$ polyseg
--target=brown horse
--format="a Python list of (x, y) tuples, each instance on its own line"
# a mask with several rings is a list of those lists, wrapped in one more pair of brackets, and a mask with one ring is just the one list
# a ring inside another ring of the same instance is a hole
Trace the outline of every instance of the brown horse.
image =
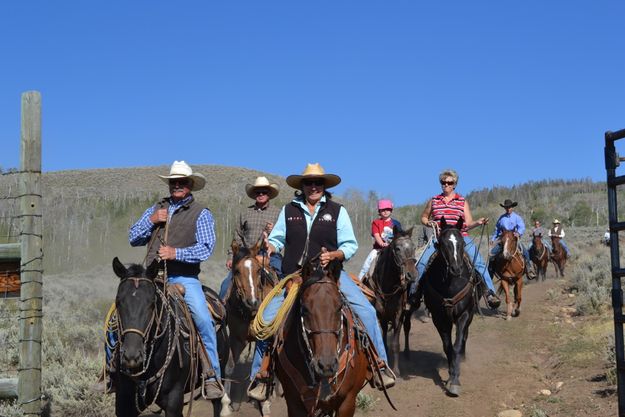
[(537, 235), (533, 237), (533, 241), (532, 246), (529, 251), (530, 258), (534, 266), (537, 277), (544, 281), (545, 281), (546, 277), (546, 273), (547, 267), (549, 260), (549, 251), (547, 247), (543, 244), (541, 235)]
[[(493, 272), (500, 280), (500, 284), (499, 293), (504, 292), (507, 306), (507, 312), (506, 319), (509, 320), (513, 317), (520, 315), (522, 298), (523, 278), (525, 267), (525, 260), (518, 244), (518, 239), (513, 231), (504, 231), (500, 238), (502, 250), (491, 262), (491, 267)], [(514, 304), (512, 301), (510, 295), (510, 286), (514, 287)]]
[[(244, 395), (245, 391), (238, 381), (245, 379), (249, 373), (249, 369), (244, 369), (241, 355), (250, 342), (254, 340), (249, 331), (250, 324), (254, 319), (261, 302), (274, 286), (277, 279), (270, 270), (268, 256), (259, 255), (262, 243), (261, 239), (251, 248), (240, 246), (233, 240), (231, 247), (233, 255), (232, 272), (232, 286), (226, 300), (226, 304), (228, 320), (229, 340), (234, 368), (230, 376), (231, 380), (231, 406), (236, 412), (239, 408), (241, 401), (245, 401)], [(269, 402), (262, 406), (268, 411)]]
[(567, 260), (567, 254), (564, 248), (560, 242), (561, 238), (557, 236), (551, 236), (552, 246), (551, 261), (553, 262), (556, 272), (556, 277), (558, 274), (562, 277), (564, 277), (564, 270)]
[[(371, 277), (366, 284), (375, 292), (377, 316), (381, 326), (385, 346), (392, 361), (393, 372), (399, 376), (399, 338), (404, 316), (404, 307), (407, 301), (407, 290), (417, 276), (414, 241), (411, 239), (413, 227), (406, 231), (399, 230), (395, 226), (393, 239), (389, 245), (381, 250)], [(389, 325), (393, 332), (390, 345), (387, 341)]]
[(357, 395), (370, 376), (368, 354), (367, 350), (372, 348), (361, 338), (367, 336), (361, 325), (359, 330), (354, 324), (353, 315), (339, 290), (338, 283), (342, 268), (341, 262), (337, 260), (330, 261), (326, 268), (321, 268), (317, 262), (307, 260), (302, 269), (302, 284), (298, 293), (298, 297), (291, 310), (282, 334), (276, 342), (277, 350), (276, 373), (283, 387), (289, 417), (305, 417), (321, 415), (331, 415), (339, 417), (354, 416)]

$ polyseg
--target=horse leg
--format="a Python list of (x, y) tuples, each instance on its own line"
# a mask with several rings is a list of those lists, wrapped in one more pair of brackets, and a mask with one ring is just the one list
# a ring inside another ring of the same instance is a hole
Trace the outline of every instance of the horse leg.
[(135, 399), (136, 395), (136, 385), (127, 378), (122, 375), (117, 378), (116, 385), (115, 401), (116, 417), (137, 417), (139, 413), (136, 407)]
[(404, 356), (408, 359), (410, 356), (409, 339), (411, 327), (411, 319), (413, 311), (411, 307), (411, 309), (403, 312), (402, 323), (403, 321), (404, 339)]
[[(236, 326), (230, 326), (230, 343), (233, 366), (230, 372), (230, 403), (229, 408), (233, 411), (238, 411), (243, 400), (246, 395), (245, 391), (247, 388), (246, 384), (239, 382), (246, 379), (245, 368), (241, 360), (241, 355), (247, 343), (236, 336), (239, 332), (235, 332)], [(226, 412), (227, 408), (225, 406), (223, 412)]]
[(512, 303), (510, 297), (510, 291), (509, 284), (506, 279), (502, 279), (500, 282), (502, 287), (505, 294), (505, 302), (506, 300), (507, 311), (506, 320), (510, 320), (512, 316)]
[(513, 313), (513, 317), (518, 317), (520, 315), (521, 309), (522, 294), (523, 282), (523, 278), (522, 276), (517, 279), (517, 280), (514, 287), (515, 303), (516, 307)]
[(352, 389), (345, 397), (341, 403), (336, 411), (336, 417), (353, 417), (355, 412), (356, 406), (356, 399), (358, 390)]
[(393, 332), (391, 341), (390, 345), (390, 349), (393, 361), (392, 369), (396, 376), (399, 376), (399, 342), (401, 327), (400, 321), (397, 318), (393, 324)]

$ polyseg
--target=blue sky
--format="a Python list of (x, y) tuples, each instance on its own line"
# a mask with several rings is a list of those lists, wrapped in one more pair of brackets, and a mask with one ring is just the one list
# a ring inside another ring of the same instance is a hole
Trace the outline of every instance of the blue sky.
[(318, 162), (344, 179), (337, 192), (353, 187), (391, 197), (400, 205), (421, 202), (438, 191), (437, 175), (442, 168), (453, 167), (460, 173), (459, 192), (497, 185), (511, 185), (548, 178), (605, 178), (603, 159), (603, 132), (625, 128), (625, 1), (465, 1), (433, 2), (403, 1), (293, 1), (167, 2), (151, 0), (126, 2), (42, 1), (3, 2), (0, 8), (0, 115), (1, 167), (19, 166), (20, 94), (31, 89), (43, 93), (43, 171), (136, 166), (168, 165), (176, 158), (195, 164), (213, 164), (253, 168), (284, 176), (302, 171), (307, 162)]

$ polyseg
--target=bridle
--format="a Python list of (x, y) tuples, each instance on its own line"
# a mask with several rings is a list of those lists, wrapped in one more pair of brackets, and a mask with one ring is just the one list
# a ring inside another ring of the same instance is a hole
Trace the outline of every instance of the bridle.
[[(334, 334), (337, 338), (337, 345), (336, 349), (337, 355), (340, 355), (341, 347), (341, 341), (343, 337), (344, 326), (342, 314), (339, 314), (339, 318), (338, 329), (311, 329), (307, 327), (304, 321), (304, 316), (302, 313), (302, 308), (300, 304), (300, 317), (302, 337), (308, 356), (311, 360), (307, 361), (307, 366), (312, 377), (314, 373), (310, 367), (314, 355), (310, 341), (310, 337), (321, 334)], [(310, 287), (313, 285), (329, 284), (335, 286), (340, 295), (341, 294), (339, 290), (338, 285), (335, 281), (328, 279), (321, 279), (308, 283), (308, 285), (304, 284), (306, 288)], [(342, 294), (341, 297), (341, 302), (339, 306), (339, 312), (341, 311), (345, 303)], [(303, 288), (300, 293), (303, 294)]]

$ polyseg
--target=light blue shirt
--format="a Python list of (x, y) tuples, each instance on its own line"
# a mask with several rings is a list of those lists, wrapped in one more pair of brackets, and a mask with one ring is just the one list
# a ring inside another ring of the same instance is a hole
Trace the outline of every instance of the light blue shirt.
[(506, 213), (500, 216), (496, 224), (495, 232), (491, 238), (491, 242), (495, 240), (505, 231), (512, 231), (516, 232), (520, 236), (524, 233), (525, 229), (525, 225), (523, 219), (519, 215), (514, 212), (509, 213), (511, 214)]
[[(341, 206), (337, 220), (337, 238), (338, 250), (342, 251), (347, 262), (357, 251), (358, 245), (349, 216), (345, 208)], [(271, 232), (268, 238), (269, 243), (279, 252), (283, 249), (286, 239), (286, 230), (285, 207), (282, 207), (278, 219)], [(307, 227), (307, 233), (310, 233), (313, 221), (317, 216), (322, 204), (326, 203), (326, 196), (322, 196), (320, 203), (316, 205), (314, 213), (311, 215), (303, 199), (296, 198), (292, 201), (302, 207)]]

